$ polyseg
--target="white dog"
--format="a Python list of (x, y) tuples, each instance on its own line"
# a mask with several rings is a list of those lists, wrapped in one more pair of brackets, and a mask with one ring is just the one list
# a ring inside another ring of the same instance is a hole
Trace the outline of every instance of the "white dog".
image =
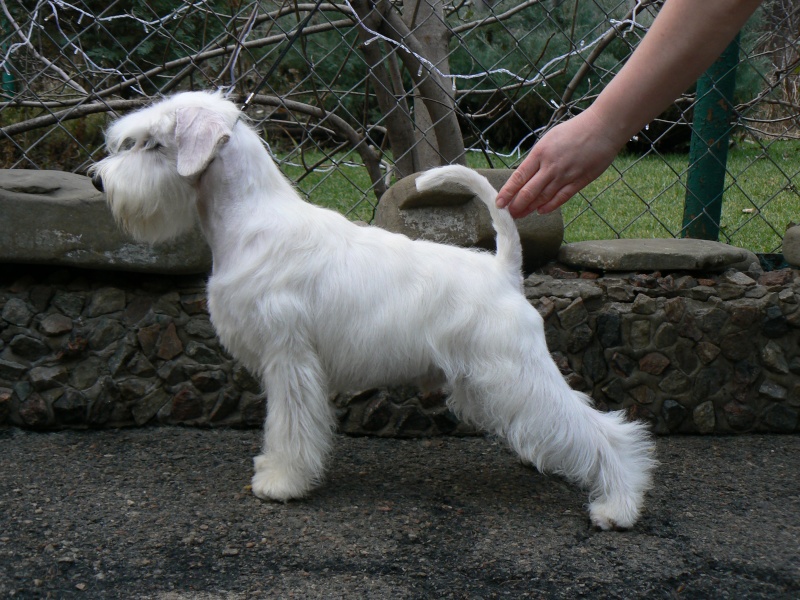
[(541, 317), (521, 292), (519, 235), (509, 214), (494, 207), (495, 191), (487, 180), (468, 168), (454, 166), (435, 169), (417, 178), (417, 189), (430, 189), (445, 181), (457, 181), (473, 190), (490, 208), (497, 233), (497, 255), (410, 239), (377, 228), (356, 226), (339, 214), (304, 202), (274, 164), (258, 135), (251, 129), (235, 105), (218, 94), (191, 92), (179, 94), (117, 120), (106, 133), (109, 156), (91, 168), (95, 184), (106, 192), (109, 206), (119, 223), (136, 238), (155, 243), (189, 230), (198, 220), (213, 253), (213, 272), (208, 283), (210, 317), (225, 348), (263, 381), (268, 401), (263, 453), (256, 457), (252, 489), (258, 498), (285, 501), (306, 495), (321, 479), (336, 422), (329, 394), (405, 382), (441, 382), (450, 393), (449, 405), (460, 418), (501, 436), (520, 457), (543, 471), (557, 473), (590, 489), (591, 522), (601, 529), (628, 528), (637, 520), (654, 463), (648, 436), (643, 425), (626, 421), (622, 414), (594, 411), (588, 398), (567, 386), (547, 350)]

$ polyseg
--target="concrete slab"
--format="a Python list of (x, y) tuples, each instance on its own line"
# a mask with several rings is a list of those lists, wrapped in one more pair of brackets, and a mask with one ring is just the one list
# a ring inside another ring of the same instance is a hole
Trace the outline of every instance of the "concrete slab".
[(691, 239), (615, 239), (607, 240), (586, 241), (567, 244), (561, 247), (558, 256), (558, 260), (576, 268), (606, 271), (661, 271), (676, 270), (699, 271), (720, 271), (729, 268), (747, 269), (753, 262), (758, 263), (757, 257), (750, 251), (714, 241)]
[(88, 177), (59, 171), (33, 170), (0, 170), (0, 263), (49, 264), (108, 270), (120, 270), (159, 273), (206, 273), (211, 267), (211, 253), (198, 230), (177, 240), (156, 246), (136, 242), (119, 229), (105, 202), (104, 195), (96, 190)]

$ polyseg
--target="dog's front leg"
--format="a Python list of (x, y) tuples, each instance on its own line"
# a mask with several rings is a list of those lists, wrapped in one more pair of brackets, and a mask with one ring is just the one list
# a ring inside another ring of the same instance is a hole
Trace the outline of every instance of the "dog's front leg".
[(252, 479), (252, 491), (258, 498), (285, 501), (302, 497), (321, 480), (325, 461), (329, 452), (335, 420), (333, 409), (328, 400), (325, 380), (317, 359), (311, 351), (287, 354), (265, 369), (264, 380), (267, 397), (267, 415), (265, 423), (263, 453), (254, 459), (255, 474)]

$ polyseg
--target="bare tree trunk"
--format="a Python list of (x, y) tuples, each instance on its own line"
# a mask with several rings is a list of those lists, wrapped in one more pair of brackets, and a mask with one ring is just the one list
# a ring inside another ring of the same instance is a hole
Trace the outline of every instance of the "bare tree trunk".
[[(404, 0), (403, 20), (424, 50), (423, 56), (427, 59), (444, 75), (449, 75), (448, 47), (449, 31), (444, 22), (442, 6), (438, 0)], [(448, 81), (436, 72), (428, 72), (414, 90), (415, 137), (418, 144), (419, 161), (417, 171), (443, 164), (443, 157), (434, 127), (434, 122), (426, 105), (426, 100), (421, 88), (426, 83), (433, 83), (447, 90), (454, 108), (452, 89)], [(450, 140), (441, 140), (446, 145)]]
[[(373, 77), (381, 80), (378, 101), (382, 111), (387, 115), (387, 129), (394, 128), (389, 137), (394, 155), (405, 159), (398, 174), (405, 174), (444, 164), (466, 164), (463, 138), (456, 115), (453, 85), (449, 77), (448, 46), (450, 31), (444, 22), (440, 0), (405, 0), (403, 18), (391, 3), (385, 0), (352, 0), (351, 4), (357, 13), (363, 27), (360, 34), (363, 42), (368, 42), (376, 31), (395, 42), (400, 47), (382, 58), (374, 40), (361, 48), (372, 70)], [(400, 80), (397, 65), (392, 63), (397, 57), (401, 60), (414, 85), (414, 110), (412, 116), (405, 102), (405, 92), (397, 89)]]
[[(382, 44), (371, 39), (371, 34), (359, 27), (358, 32), (361, 42), (360, 49), (368, 64), (377, 102), (383, 116), (383, 120), (390, 146), (392, 150), (396, 176), (401, 178), (418, 170), (417, 144), (415, 139), (413, 118), (406, 99), (406, 93), (403, 87), (395, 50), (389, 47), (385, 55), (381, 50)], [(374, 31), (380, 30), (383, 18), (378, 11), (370, 8), (367, 2), (359, 0), (354, 3), (364, 24)]]

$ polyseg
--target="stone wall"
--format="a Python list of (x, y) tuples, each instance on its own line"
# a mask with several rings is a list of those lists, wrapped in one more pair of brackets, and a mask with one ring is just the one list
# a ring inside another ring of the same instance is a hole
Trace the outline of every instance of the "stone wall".
[[(526, 295), (545, 318), (548, 344), (570, 385), (590, 393), (602, 409), (627, 409), (633, 416), (650, 420), (657, 433), (799, 432), (800, 394), (800, 278), (797, 270), (787, 269), (765, 273), (732, 271), (712, 276), (655, 273), (600, 276), (551, 265), (525, 279)], [(257, 382), (220, 347), (206, 313), (203, 276), (161, 276), (39, 266), (3, 265), (0, 274), (0, 423), (40, 429), (139, 426), (152, 423), (209, 426), (260, 426), (266, 409)], [(421, 395), (408, 388), (363, 391), (335, 398), (343, 431), (356, 434), (409, 436), (460, 433), (469, 431), (449, 414), (441, 394)]]

